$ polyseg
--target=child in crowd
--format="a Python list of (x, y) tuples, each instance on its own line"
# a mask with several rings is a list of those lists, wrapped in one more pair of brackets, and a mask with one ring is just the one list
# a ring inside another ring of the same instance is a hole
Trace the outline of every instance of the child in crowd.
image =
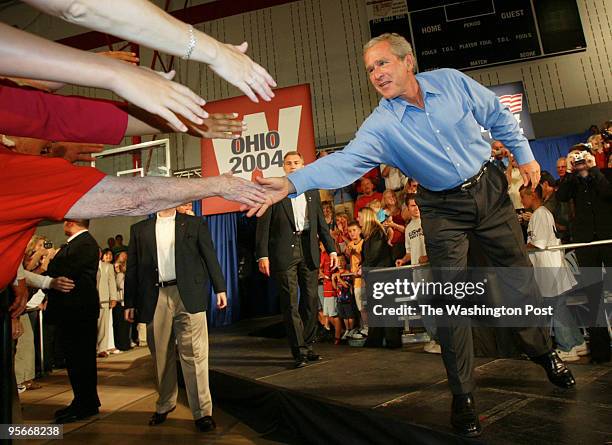
[[(408, 194), (406, 197), (407, 209), (410, 220), (406, 227), (405, 234), (405, 256), (395, 261), (397, 268), (406, 264), (415, 265), (424, 264), (428, 262), (425, 244), (425, 240), (422, 229), (419, 208), (415, 200), (416, 194)], [(429, 316), (423, 316), (422, 320), (425, 327), (432, 340), (424, 346), (424, 351), (431, 353), (441, 353), (440, 345), (434, 340), (436, 333), (435, 319)], [(417, 282), (422, 280), (427, 281), (430, 279), (431, 269), (417, 268), (412, 270), (413, 277), (413, 281)]]
[(350, 240), (347, 246), (347, 254), (349, 262), (349, 269), (351, 273), (355, 274), (353, 285), (354, 289), (354, 296), (357, 308), (360, 312), (361, 328), (359, 332), (363, 335), (367, 335), (368, 328), (366, 302), (365, 284), (362, 278), (358, 275), (360, 271), (362, 260), (362, 256), (363, 240), (361, 236), (361, 228), (358, 222), (354, 221), (349, 224), (348, 229)]
[(588, 351), (583, 336), (567, 306), (567, 291), (577, 284), (576, 280), (566, 264), (562, 251), (558, 250), (554, 251), (541, 250), (551, 246), (557, 246), (561, 244), (555, 233), (555, 223), (553, 215), (543, 204), (542, 188), (539, 184), (533, 192), (530, 185), (521, 187), (520, 195), (523, 206), (533, 212), (527, 228), (527, 247), (534, 250), (528, 254), (534, 268), (534, 275), (543, 298), (556, 298), (552, 321), (558, 355), (565, 361), (578, 361), (580, 355), (586, 355)]
[[(382, 207), (382, 204), (380, 200), (375, 199), (368, 204), (367, 207), (373, 210), (376, 215), (377, 221), (381, 224), (386, 220), (388, 216)], [(393, 236), (393, 229), (383, 226), (385, 230), (389, 243)]]
[(335, 220), (336, 224), (334, 229), (330, 232), (335, 241), (338, 254), (344, 254), (346, 246), (346, 243), (350, 240), (348, 236), (348, 225), (349, 219), (348, 214), (340, 212), (342, 213), (336, 213)]
[(329, 332), (331, 331), (330, 324), (334, 326), (335, 334), (334, 344), (340, 344), (341, 340), (342, 330), (341, 322), (338, 317), (338, 313), (334, 288), (332, 282), (332, 273), (329, 254), (326, 252), (322, 242), (319, 242), (320, 252), (320, 262), (319, 277), (322, 281), (321, 311), (319, 313), (319, 319), (324, 328)]
[(332, 282), (336, 293), (337, 301), (338, 318), (343, 320), (345, 327), (345, 331), (342, 340), (353, 338), (363, 338), (362, 334), (355, 330), (355, 319), (353, 289), (353, 276), (346, 268), (346, 260), (344, 256), (338, 256), (338, 269), (332, 276)]

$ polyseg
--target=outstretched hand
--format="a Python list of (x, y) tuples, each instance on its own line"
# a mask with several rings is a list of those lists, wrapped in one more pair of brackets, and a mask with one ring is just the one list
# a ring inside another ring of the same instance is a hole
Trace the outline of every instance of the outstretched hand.
[(179, 118), (188, 128), (188, 134), (197, 137), (212, 139), (235, 139), (239, 137), (242, 132), (246, 130), (246, 126), (244, 122), (237, 119), (239, 113), (212, 113), (209, 117), (204, 119), (202, 125), (197, 125), (180, 116)]
[(89, 144), (83, 143), (61, 142), (55, 142), (57, 143), (52, 143), (49, 149), (49, 155), (52, 157), (60, 157), (72, 163), (80, 161), (83, 162), (90, 162), (94, 160), (91, 154), (103, 152), (104, 146), (101, 144)]
[(113, 81), (113, 91), (127, 101), (143, 109), (164, 119), (173, 130), (180, 132), (187, 132), (187, 126), (181, 122), (177, 115), (180, 115), (197, 125), (202, 125), (209, 114), (201, 107), (206, 103), (205, 100), (183, 85), (172, 81), (175, 75), (175, 70), (167, 73), (153, 71), (143, 67), (134, 67), (124, 63), (114, 63), (116, 76)]
[(243, 211), (247, 211), (247, 217), (251, 217), (254, 215), (261, 217), (271, 205), (284, 199), (290, 192), (290, 183), (287, 177), (273, 177), (269, 178), (257, 177), (256, 180), (264, 188), (266, 201), (257, 206), (242, 206), (240, 210)]
[(128, 63), (132, 65), (137, 65), (140, 59), (137, 57), (136, 53), (125, 51), (103, 51), (96, 54), (122, 61)]
[(216, 56), (214, 60), (210, 65), (211, 69), (217, 74), (238, 88), (254, 102), (259, 102), (257, 95), (266, 101), (270, 101), (274, 96), (271, 88), (277, 86), (276, 82), (265, 69), (258, 64), (254, 62), (245, 54), (248, 48), (247, 42), (244, 42), (240, 45), (235, 45), (220, 43), (218, 47)]

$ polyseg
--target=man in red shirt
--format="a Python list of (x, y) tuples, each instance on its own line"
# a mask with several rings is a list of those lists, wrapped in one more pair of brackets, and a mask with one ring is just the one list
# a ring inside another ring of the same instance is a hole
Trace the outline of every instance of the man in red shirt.
[(383, 197), (381, 193), (374, 191), (374, 185), (372, 181), (369, 177), (361, 177), (360, 184), (362, 193), (355, 202), (354, 216), (356, 220), (359, 210), (367, 206), (370, 202), (374, 200), (378, 200), (382, 202)]

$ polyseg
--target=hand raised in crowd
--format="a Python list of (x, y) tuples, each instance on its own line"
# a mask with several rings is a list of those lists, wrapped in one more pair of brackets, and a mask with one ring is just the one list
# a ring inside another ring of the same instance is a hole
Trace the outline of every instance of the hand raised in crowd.
[(66, 142), (51, 143), (49, 150), (49, 156), (62, 158), (72, 163), (77, 162), (88, 162), (95, 161), (91, 154), (103, 152), (104, 145), (100, 144), (90, 144)]
[(207, 118), (203, 119), (203, 123), (199, 125), (195, 124), (180, 116), (179, 118), (188, 128), (188, 134), (197, 137), (212, 139), (235, 139), (239, 137), (242, 132), (246, 130), (246, 125), (243, 121), (236, 119), (239, 113), (213, 113)]
[(203, 119), (208, 117), (208, 113), (201, 107), (207, 102), (188, 88), (172, 80), (176, 74), (174, 70), (167, 73), (157, 72), (144, 67), (134, 67), (127, 64), (117, 63), (115, 71), (116, 76), (113, 80), (113, 91), (127, 101), (143, 109), (164, 119), (170, 127), (179, 132), (187, 132), (187, 126), (181, 122), (177, 115), (181, 115), (195, 124), (200, 125), (204, 123)]
[(64, 276), (52, 279), (50, 286), (53, 289), (64, 293), (68, 293), (74, 289), (75, 285), (74, 281)]
[(217, 309), (225, 309), (227, 306), (227, 297), (226, 292), (221, 292), (217, 294), (217, 301), (216, 305)]
[(424, 264), (428, 262), (429, 260), (428, 261), (428, 256), (426, 255), (424, 255), (419, 257), (419, 264)]
[(526, 211), (521, 214), (521, 218), (523, 222), (529, 222), (532, 216), (532, 212), (530, 212)]
[(257, 95), (266, 101), (269, 101), (275, 96), (270, 87), (276, 87), (276, 83), (266, 70), (258, 64), (254, 62), (245, 54), (248, 48), (247, 42), (244, 42), (240, 45), (235, 45), (218, 43), (216, 55), (210, 64), (210, 68), (217, 74), (233, 85), (237, 87), (254, 102), (259, 102)]
[(270, 275), (270, 266), (269, 259), (267, 258), (263, 258), (258, 261), (258, 267), (260, 272), (265, 275), (269, 277)]
[(132, 65), (137, 65), (140, 60), (134, 52), (122, 51), (103, 51), (96, 54), (122, 61), (128, 63)]
[(591, 168), (596, 166), (596, 160), (594, 155), (590, 153), (586, 153), (585, 156), (585, 161), (586, 167), (590, 169)]
[(395, 266), (398, 267), (400, 267), (404, 265), (404, 263), (402, 259), (397, 259), (395, 262)]
[(526, 187), (531, 181), (532, 190), (535, 190), (540, 180), (540, 166), (536, 160), (533, 160), (525, 164), (519, 165), (519, 170), (523, 179), (523, 183)]

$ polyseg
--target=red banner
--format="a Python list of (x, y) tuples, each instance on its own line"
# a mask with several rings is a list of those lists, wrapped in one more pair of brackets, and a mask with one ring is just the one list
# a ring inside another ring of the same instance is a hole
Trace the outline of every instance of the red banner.
[[(283, 157), (286, 152), (297, 150), (303, 155), (306, 164), (315, 160), (315, 145), (309, 84), (274, 89), (275, 98), (270, 102), (253, 103), (245, 96), (208, 103), (205, 108), (209, 113), (226, 112), (238, 112), (247, 125), (247, 130), (237, 140), (203, 139), (201, 145), (202, 177), (216, 176), (228, 172), (245, 179), (253, 180), (255, 175), (261, 175), (265, 177), (284, 176), (283, 165)], [(202, 200), (202, 214), (207, 215), (239, 211), (239, 205), (221, 198), (215, 197)]]

